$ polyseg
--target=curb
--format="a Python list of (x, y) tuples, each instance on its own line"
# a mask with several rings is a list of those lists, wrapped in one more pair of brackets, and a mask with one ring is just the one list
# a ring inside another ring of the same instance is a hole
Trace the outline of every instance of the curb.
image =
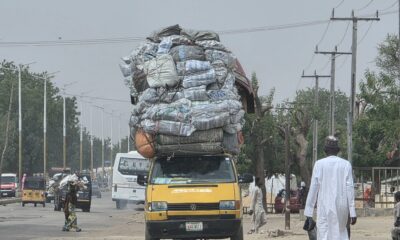
[(0, 205), (4, 205), (16, 203), (21, 202), (21, 198), (7, 198), (5, 199), (0, 199)]

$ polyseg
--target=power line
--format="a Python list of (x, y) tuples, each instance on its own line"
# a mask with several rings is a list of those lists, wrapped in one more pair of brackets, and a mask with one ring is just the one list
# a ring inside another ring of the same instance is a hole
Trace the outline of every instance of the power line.
[(322, 44), (321, 43), (324, 39), (328, 31), (331, 21), (329, 21), (327, 25), (321, 38), (317, 44), (318, 45)]
[(357, 44), (360, 45), (360, 44), (366, 37), (372, 26), (373, 22), (374, 21), (371, 21), (369, 27), (368, 28), (360, 40)]
[(370, 2), (369, 2), (364, 6), (358, 9), (355, 9), (355, 11), (359, 11), (367, 8), (374, 0), (370, 0)]
[(65, 95), (77, 97), (79, 97), (93, 99), (108, 101), (118, 102), (129, 103), (130, 103), (130, 101), (119, 99), (108, 98), (100, 97), (91, 96), (83, 95), (78, 95), (65, 93)]
[(397, 2), (399, 1), (395, 0), (391, 5), (383, 9), (378, 10), (380, 11), (384, 11), (388, 10), (392, 8), (399, 3)]
[(348, 28), (349, 30), (350, 22), (349, 23), (348, 21), (347, 26), (342, 38), (341, 39), (336, 45), (336, 46), (340, 46), (343, 42), (347, 34)]
[(335, 8), (334, 6), (335, 9), (339, 7), (343, 4), (345, 0), (342, 0)]
[[(88, 45), (111, 44), (116, 44), (136, 42), (144, 41), (146, 37), (115, 37), (113, 38), (99, 38), (87, 39), (57, 40), (49, 40), (27, 41), (0, 41), (0, 47), (11, 47), (34, 46), (38, 47), (49, 46), (63, 46)], [(256, 27), (237, 29), (226, 30), (218, 31), (217, 32), (222, 35), (241, 34), (258, 32), (271, 31), (306, 27), (311, 26), (319, 25), (330, 22), (330, 20), (316, 20), (312, 21), (307, 21), (285, 24), (275, 25)], [(390, 11), (386, 12), (380, 13), (380, 15), (387, 15), (397, 13), (397, 11)], [(376, 14), (369, 14), (368, 16), (373, 16)], [(390, 8), (394, 6), (393, 4)]]

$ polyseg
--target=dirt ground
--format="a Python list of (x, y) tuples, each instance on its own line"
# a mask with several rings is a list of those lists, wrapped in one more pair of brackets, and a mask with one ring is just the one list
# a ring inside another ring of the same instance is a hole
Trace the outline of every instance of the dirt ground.
[[(287, 240), (302, 239), (308, 239), (308, 235), (302, 228), (304, 222), (299, 220), (301, 219), (298, 214), (291, 215), (291, 229), (285, 231), (284, 220), (284, 216), (280, 214), (268, 215), (268, 221), (266, 225), (261, 230), (265, 233), (257, 234), (247, 234), (251, 226), (250, 219), (247, 215), (245, 218), (245, 239), (248, 240), (271, 239), (283, 239)], [(351, 231), (351, 240), (391, 240), (390, 230), (393, 225), (393, 216), (386, 216), (384, 217), (364, 217), (358, 218), (358, 221), (356, 225), (352, 226)], [(284, 231), (284, 236), (276, 237), (268, 236), (268, 232), (275, 231), (278, 229)]]

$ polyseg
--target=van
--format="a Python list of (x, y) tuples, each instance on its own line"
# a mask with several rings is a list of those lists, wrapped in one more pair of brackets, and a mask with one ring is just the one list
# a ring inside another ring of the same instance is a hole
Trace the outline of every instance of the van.
[(133, 203), (137, 204), (144, 203), (145, 199), (145, 187), (137, 184), (137, 176), (140, 175), (147, 176), (150, 164), (149, 160), (145, 158), (136, 151), (132, 151), (128, 153), (119, 153), (116, 155), (113, 169), (112, 184), (112, 200), (116, 202), (116, 209), (122, 209), (126, 207), (127, 203)]
[(165, 239), (182, 239), (187, 238), (191, 239), (226, 238), (233, 240), (243, 240), (242, 208), (241, 191), (238, 183), (252, 182), (252, 176), (243, 179), (239, 179), (236, 171), (235, 164), (231, 156), (227, 155), (188, 156), (159, 157), (152, 160), (149, 177), (140, 177), (138, 183), (146, 185), (145, 222), (145, 240)]
[(16, 174), (12, 173), (3, 173), (2, 175), (1, 173), (1, 178), (0, 193), (2, 197), (14, 197), (16, 196), (16, 192), (18, 188), (18, 179)]

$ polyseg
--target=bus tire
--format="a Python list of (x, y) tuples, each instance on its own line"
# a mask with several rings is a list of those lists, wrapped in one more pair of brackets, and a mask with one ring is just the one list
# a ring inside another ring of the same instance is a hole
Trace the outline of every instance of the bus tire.
[(241, 224), (237, 232), (231, 237), (230, 236), (230, 240), (242, 240), (244, 239), (243, 232), (243, 225)]
[(145, 240), (160, 240), (157, 238), (152, 238), (146, 226), (145, 233)]

